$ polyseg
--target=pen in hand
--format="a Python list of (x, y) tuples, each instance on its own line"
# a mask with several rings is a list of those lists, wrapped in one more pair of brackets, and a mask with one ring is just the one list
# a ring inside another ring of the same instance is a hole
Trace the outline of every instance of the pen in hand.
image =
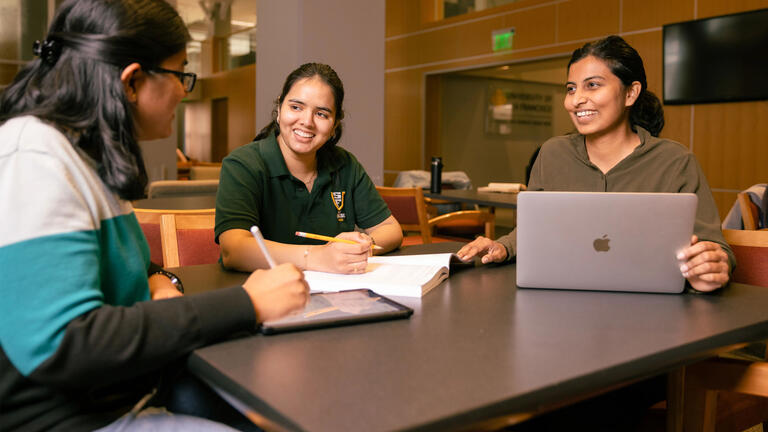
[(262, 253), (271, 269), (276, 267), (276, 263), (270, 254), (267, 248), (262, 235), (258, 227), (254, 225), (251, 227), (250, 231), (257, 242), (260, 248)]

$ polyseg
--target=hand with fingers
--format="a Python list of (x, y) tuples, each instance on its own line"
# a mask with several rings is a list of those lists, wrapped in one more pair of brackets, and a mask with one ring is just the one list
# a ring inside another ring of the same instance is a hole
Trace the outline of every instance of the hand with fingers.
[(706, 292), (714, 291), (728, 283), (729, 279), (729, 265), (728, 256), (718, 243), (707, 241), (700, 241), (695, 234), (691, 239), (691, 245), (678, 253), (677, 257), (680, 261), (680, 269), (682, 274), (689, 282), (693, 288), (699, 291)]
[(288, 314), (302, 310), (309, 299), (309, 287), (304, 278), (304, 273), (294, 265), (286, 263), (277, 266), (269, 270), (255, 270), (242, 285), (250, 297), (257, 317), (258, 322), (268, 321), (278, 319)]
[(356, 274), (364, 273), (367, 266), (367, 260), (371, 253), (372, 243), (370, 237), (364, 233), (356, 232), (344, 232), (336, 236), (336, 238), (353, 241), (355, 244), (336, 242), (329, 242), (319, 248), (316, 255), (314, 251), (312, 255), (317, 257), (315, 263), (317, 270), (335, 273)]
[(480, 236), (460, 249), (457, 254), (462, 261), (467, 261), (477, 256), (481, 256), (481, 262), (485, 264), (493, 262), (502, 262), (506, 260), (508, 256), (506, 247), (502, 244), (485, 237)]

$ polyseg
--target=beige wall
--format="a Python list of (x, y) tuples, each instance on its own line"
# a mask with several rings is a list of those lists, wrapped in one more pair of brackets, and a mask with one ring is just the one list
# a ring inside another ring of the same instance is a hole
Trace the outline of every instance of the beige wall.
[(18, 4), (14, 2), (0, 2), (0, 89), (11, 83), (19, 68), (16, 63), (19, 58), (18, 48), (20, 36), (20, 9)]
[[(450, 70), (526, 61), (568, 54), (584, 43), (611, 34), (620, 34), (638, 50), (645, 62), (650, 90), (660, 95), (662, 83), (662, 28), (664, 24), (768, 7), (767, 0), (743, 0), (726, 2), (721, 0), (522, 0), (511, 5), (436, 22), (429, 22), (433, 0), (387, 0), (385, 92), (385, 183), (390, 184), (399, 170), (425, 169), (424, 148), (430, 146), (423, 138), (431, 132), (423, 130), (424, 118), (429, 116), (424, 104), (426, 75)], [(692, 148), (707, 175), (722, 217), (734, 201), (736, 192), (768, 178), (768, 101), (665, 107), (667, 125), (661, 134)], [(516, 28), (514, 51), (502, 54), (492, 54), (490, 45), (491, 31), (507, 27)]]
[(343, 83), (345, 91), (344, 108), (346, 114), (340, 146), (352, 152), (365, 168), (374, 183), (382, 185), (384, 134), (384, 60), (385, 0), (278, 0), (258, 0), (259, 23), (257, 34), (258, 51), (256, 93), (256, 116), (259, 129), (270, 121), (274, 101), (279, 95), (286, 76), (304, 62), (319, 62), (329, 64), (338, 74)]

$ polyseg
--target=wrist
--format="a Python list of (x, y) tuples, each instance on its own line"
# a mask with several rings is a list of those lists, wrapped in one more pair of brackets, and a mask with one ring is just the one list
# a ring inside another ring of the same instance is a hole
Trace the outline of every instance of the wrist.
[(309, 255), (311, 250), (311, 246), (306, 246), (303, 253), (303, 257), (304, 263), (303, 261), (304, 266), (304, 270), (308, 270), (309, 268)]
[(502, 250), (504, 251), (505, 255), (502, 261), (503, 262), (507, 262), (511, 261), (514, 256), (513, 252), (512, 251), (509, 246), (500, 242), (494, 242), (499, 244), (500, 245)]
[(171, 283), (176, 289), (178, 291), (183, 294), (184, 292), (184, 288), (182, 283), (180, 279), (174, 274), (163, 269), (159, 269), (154, 271), (150, 276), (151, 277), (155, 275), (161, 275), (169, 279)]

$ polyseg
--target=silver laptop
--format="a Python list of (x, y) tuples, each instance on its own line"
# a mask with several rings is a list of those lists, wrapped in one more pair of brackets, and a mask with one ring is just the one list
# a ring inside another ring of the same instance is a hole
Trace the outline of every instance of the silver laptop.
[(613, 193), (591, 192), (521, 192), (518, 197), (517, 250), (516, 276), (518, 287), (564, 289), (678, 293), (685, 289), (676, 254), (690, 244), (697, 205), (697, 195), (689, 193)]

